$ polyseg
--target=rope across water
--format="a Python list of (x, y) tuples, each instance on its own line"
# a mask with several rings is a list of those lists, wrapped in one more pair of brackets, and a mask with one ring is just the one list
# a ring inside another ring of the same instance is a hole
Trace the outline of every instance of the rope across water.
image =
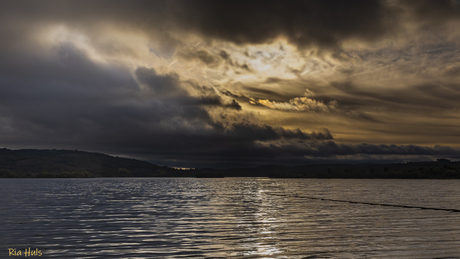
[(322, 198), (309, 196), (293, 195), (280, 194), (272, 193), (268, 193), (271, 195), (283, 197), (293, 197), (309, 199), (315, 200), (319, 200), (336, 202), (340, 202), (354, 204), (362, 204), (366, 205), (383, 206), (393, 207), (404, 208), (419, 209), (430, 210), (447, 211), (454, 212), (460, 212), (460, 209), (438, 208), (431, 207), (417, 206), (406, 205), (390, 204), (380, 203), (364, 202), (356, 201), (342, 200), (336, 199)]

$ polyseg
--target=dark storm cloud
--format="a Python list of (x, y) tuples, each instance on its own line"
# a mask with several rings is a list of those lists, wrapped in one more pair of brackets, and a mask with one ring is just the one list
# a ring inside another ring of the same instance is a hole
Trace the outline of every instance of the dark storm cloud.
[(460, 1), (456, 0), (421, 0), (423, 1), (415, 0), (402, 0), (401, 2), (404, 7), (410, 9), (412, 13), (416, 19), (425, 23), (430, 24), (438, 25), (450, 20), (460, 18)]
[(322, 140), (331, 139), (333, 138), (331, 134), (327, 129), (325, 132), (313, 132), (310, 134), (305, 133), (298, 129), (293, 130), (285, 129), (281, 127), (273, 127), (268, 125), (264, 125), (248, 123), (234, 123), (229, 130), (226, 130), (226, 134), (231, 138), (235, 138), (236, 141), (243, 139), (247, 141), (252, 141), (254, 140), (263, 141), (285, 139), (311, 140), (313, 139)]
[[(135, 29), (162, 41), (161, 47), (170, 49), (181, 44), (181, 37), (173, 36), (172, 32), (194, 32), (210, 39), (218, 39), (238, 44), (255, 43), (267, 43), (278, 37), (284, 37), (300, 48), (311, 46), (336, 49), (344, 40), (351, 39), (373, 41), (398, 31), (402, 23), (403, 15), (427, 24), (442, 24), (453, 19), (459, 19), (459, 1), (397, 1), (365, 0), (347, 1), (335, 0), (315, 1), (293, 0), (289, 1), (261, 0), (246, 1), (240, 0), (227, 1), (195, 0), (148, 1), (144, 0), (124, 1), (110, 1), (106, 0), (92, 1), (77, 1), (73, 0), (61, 1), (47, 0), (49, 1), (2, 1), (0, 11), (3, 24), (11, 28), (27, 27), (32, 28), (31, 24), (42, 23), (61, 23), (84, 30), (89, 34), (98, 32), (97, 25), (109, 23), (117, 24), (122, 29)], [(214, 63), (213, 58), (205, 53), (195, 56), (207, 64)], [(1, 41), (12, 41), (3, 36)], [(8, 31), (11, 35), (16, 32)]]
[(136, 69), (136, 76), (139, 81), (144, 84), (148, 86), (153, 92), (156, 97), (168, 97), (182, 95), (187, 95), (186, 91), (180, 86), (179, 77), (177, 74), (159, 75), (156, 73), (154, 69), (150, 69), (145, 67), (140, 67)]
[(177, 17), (181, 22), (181, 26), (195, 30), (200, 33), (207, 36), (233, 42), (238, 44), (249, 43), (264, 43), (272, 40), (279, 36), (284, 36), (291, 42), (300, 47), (312, 45), (335, 47), (342, 40), (348, 38), (373, 39), (380, 37), (394, 26), (394, 13), (381, 1), (250, 1), (215, 1), (199, 0), (197, 1), (176, 1), (178, 8), (172, 13), (178, 13)]
[(460, 154), (460, 149), (443, 146), (428, 147), (413, 145), (388, 145), (380, 144), (382, 145), (367, 144), (365, 143), (353, 145), (347, 144), (339, 144), (332, 141), (322, 143), (311, 145), (316, 148), (312, 151), (303, 152), (304, 154), (313, 155), (320, 157), (326, 157), (342, 155), (355, 155), (359, 154), (376, 155), (438, 155), (455, 156)]
[[(224, 117), (227, 111), (237, 114), (242, 107), (234, 100), (226, 104), (219, 96), (194, 97), (187, 92), (179, 76), (175, 74), (159, 74), (153, 69), (142, 67), (136, 69), (133, 77), (127, 68), (95, 63), (83, 52), (70, 43), (59, 45), (55, 51), (56, 59), (47, 58), (21, 63), (21, 59), (15, 59), (21, 70), (0, 70), (0, 120), (2, 121), (0, 142), (7, 147), (64, 148), (91, 150), (130, 155), (137, 154), (148, 154), (149, 158), (160, 158), (174, 159), (176, 152), (180, 156), (184, 165), (194, 159), (195, 154), (213, 158), (215, 161), (228, 159), (215, 154), (220, 150), (229, 147), (245, 149), (254, 145), (258, 141), (328, 140), (333, 138), (328, 131), (307, 133), (296, 129), (292, 130), (258, 123), (251, 116), (245, 119), (243, 114), (235, 116), (243, 118), (232, 121)], [(224, 112), (216, 121), (205, 107), (217, 107)], [(13, 59), (0, 61), (0, 67), (6, 68)], [(147, 87), (146, 89), (138, 85), (137, 81)]]

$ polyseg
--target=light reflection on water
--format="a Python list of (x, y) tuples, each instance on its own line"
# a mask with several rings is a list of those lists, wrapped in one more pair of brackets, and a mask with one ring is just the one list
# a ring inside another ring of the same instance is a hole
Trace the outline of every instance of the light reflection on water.
[(40, 248), (44, 258), (206, 258), (374, 258), (460, 258), (460, 213), (441, 211), (346, 203), (302, 198), (313, 197), (354, 201), (453, 209), (460, 209), (460, 180), (402, 180), (302, 179), (228, 178), (220, 179), (167, 178), (105, 178), (101, 179), (0, 179), (0, 257), (8, 257), (8, 248)]

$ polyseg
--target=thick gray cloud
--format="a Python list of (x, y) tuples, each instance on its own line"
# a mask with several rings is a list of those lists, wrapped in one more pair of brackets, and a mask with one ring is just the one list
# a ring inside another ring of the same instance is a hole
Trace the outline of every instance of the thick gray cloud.
[(161, 75), (157, 74), (154, 69), (144, 68), (146, 67), (141, 67), (136, 69), (136, 76), (139, 81), (144, 84), (148, 86), (150, 90), (152, 90), (154, 95), (157, 97), (163, 97), (182, 96), (187, 94), (184, 89), (180, 87), (179, 76), (175, 74)]
[(172, 13), (176, 15), (182, 26), (189, 28), (212, 38), (216, 38), (240, 44), (245, 43), (264, 43), (280, 36), (288, 37), (289, 41), (300, 47), (312, 45), (332, 47), (336, 47), (340, 41), (347, 38), (374, 39), (378, 38), (394, 28), (396, 15), (383, 1), (243, 1), (217, 1), (199, 0), (197, 1), (176, 1), (177, 7)]
[[(220, 150), (231, 149), (235, 156), (240, 151), (256, 146), (257, 141), (289, 141), (300, 140), (319, 141), (333, 138), (328, 131), (309, 133), (261, 124), (251, 119), (239, 119), (229, 123), (224, 112), (241, 113), (241, 106), (234, 100), (228, 104), (217, 95), (194, 97), (187, 92), (178, 74), (159, 74), (153, 69), (142, 67), (135, 69), (134, 78), (126, 68), (95, 63), (69, 42), (60, 46), (56, 51), (56, 59), (35, 60), (31, 63), (21, 63), (22, 69), (10, 71), (6, 69), (0, 71), (0, 118), (2, 122), (0, 142), (6, 147), (66, 148), (90, 150), (129, 155), (152, 159), (164, 164), (171, 160), (176, 160), (175, 164), (186, 166), (197, 156), (208, 157), (218, 166), (217, 162), (228, 159)], [(210, 115), (207, 107), (222, 109), (222, 114), (217, 120)], [(2, 67), (6, 67), (11, 60), (1, 60)], [(165, 159), (162, 163), (158, 158)]]
[[(211, 39), (220, 39), (238, 44), (265, 43), (281, 36), (301, 48), (312, 46), (323, 48), (338, 48), (343, 40), (356, 39), (367, 41), (374, 41), (390, 35), (401, 29), (403, 19), (410, 19), (423, 22), (421, 26), (442, 24), (453, 19), (459, 19), (459, 1), (393, 1), (371, 0), (343, 1), (338, 0), (312, 1), (299, 0), (285, 1), (273, 0), (231, 1), (195, 0), (148, 1), (143, 0), (125, 1), (77, 1), (73, 0), (61, 1), (47, 0), (49, 1), (2, 1), (0, 14), (3, 22), (18, 27), (34, 23), (64, 22), (72, 26), (90, 31), (93, 25), (110, 22), (115, 23), (124, 28), (140, 29), (151, 35), (160, 35), (166, 48), (180, 44), (180, 40), (171, 36), (170, 32), (195, 32)], [(207, 55), (198, 55), (200, 59), (207, 63), (212, 61)], [(1, 41), (10, 41), (4, 37)], [(8, 32), (11, 36), (13, 31)]]
[(460, 18), (460, 2), (457, 0), (425, 0), (421, 1), (415, 0), (402, 0), (401, 2), (404, 7), (410, 10), (414, 17), (416, 19), (422, 22), (426, 25), (432, 24), (437, 25), (441, 24), (447, 21)]
[[(340, 144), (332, 140), (330, 141), (319, 141), (293, 142), (282, 145), (248, 145), (248, 143), (240, 143), (238, 144), (226, 143), (225, 148), (221, 148), (215, 147), (213, 155), (198, 149), (196, 153), (188, 152), (185, 150), (172, 150), (165, 148), (165, 153), (157, 155), (152, 161), (167, 161), (176, 166), (184, 166), (183, 160), (188, 160), (186, 165), (192, 167), (241, 167), (271, 164), (290, 165), (319, 164), (317, 163), (370, 163), (374, 162), (381, 163), (436, 160), (436, 158), (445, 157), (456, 159), (460, 159), (460, 149), (444, 146), (437, 146), (431, 147), (412, 145), (378, 145), (362, 143), (363, 144)], [(150, 154), (137, 154), (140, 156), (148, 157), (152, 155)], [(201, 141), (198, 139), (197, 144)], [(174, 160), (170, 158), (174, 156)]]

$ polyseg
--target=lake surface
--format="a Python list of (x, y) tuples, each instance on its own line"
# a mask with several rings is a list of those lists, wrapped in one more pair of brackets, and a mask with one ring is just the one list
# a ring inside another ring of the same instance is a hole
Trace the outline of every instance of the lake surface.
[[(460, 258), (460, 213), (455, 211), (397, 207), (402, 206), (417, 206), (427, 208), (460, 210), (460, 180), (392, 180), (370, 179), (286, 179), (240, 178), (201, 179), (189, 178), (98, 178), (94, 179), (0, 179), (0, 258), (21, 258), (8, 256), (8, 247), (20, 250), (28, 248), (41, 250), (43, 256), (31, 258), (254, 258)], [(380, 206), (374, 204), (395, 205), (391, 206)]]

